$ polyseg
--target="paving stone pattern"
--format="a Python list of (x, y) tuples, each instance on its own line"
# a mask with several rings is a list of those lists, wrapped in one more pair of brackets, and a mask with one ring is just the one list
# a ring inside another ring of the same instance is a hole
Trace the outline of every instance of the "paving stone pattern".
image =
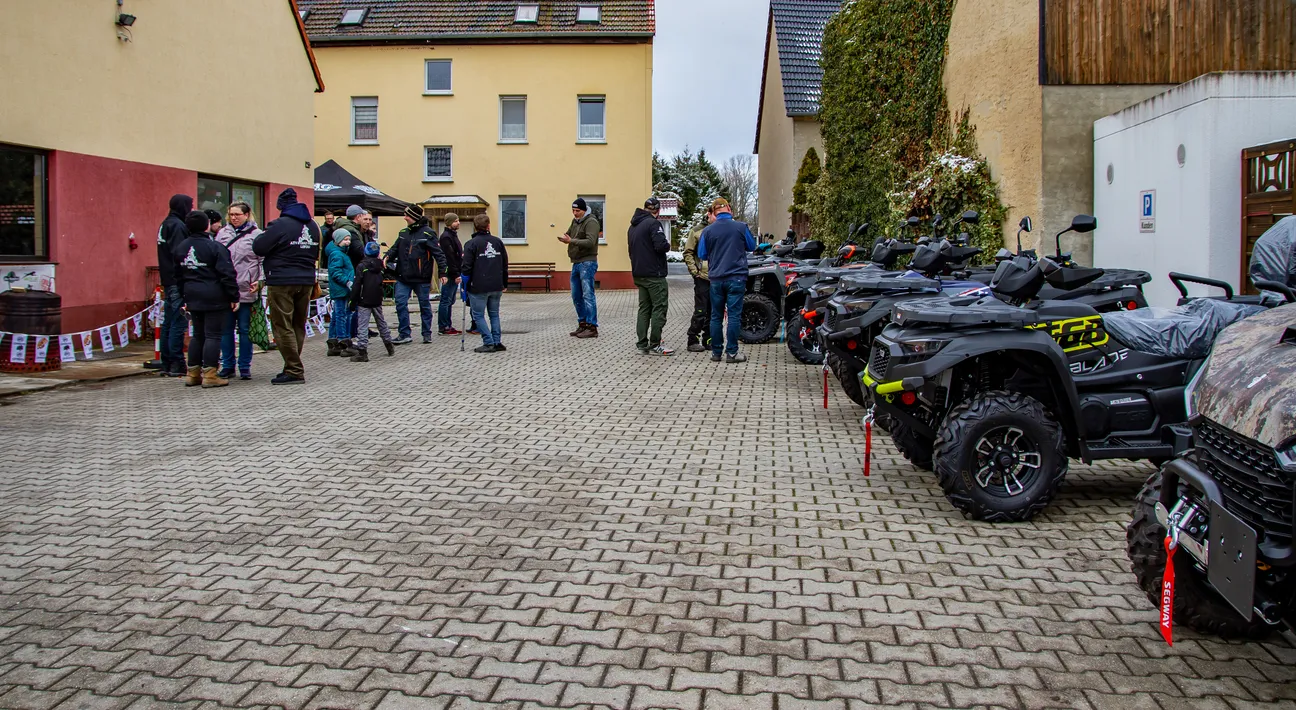
[[(323, 340), (310, 341), (305, 387), (272, 388), (277, 357), (257, 356), (254, 381), (207, 392), (151, 377), (29, 395), (0, 408), (0, 708), (288, 707), (297, 708), (615, 707), (620, 708), (1064, 707), (1177, 708), (1293, 707), (1296, 652), (1283, 642), (1231, 643), (1182, 631), (1171, 649), (1156, 634), (1153, 609), (1132, 581), (1123, 550), (1123, 524), (1146, 467), (1132, 463), (1075, 467), (1061, 500), (1033, 524), (995, 526), (967, 521), (951, 510), (930, 476), (905, 464), (885, 437), (877, 437), (875, 474), (862, 478), (860, 413), (838, 392), (822, 410), (818, 370), (795, 363), (781, 343), (750, 347), (747, 365), (712, 364), (704, 354), (649, 359), (633, 350), (634, 293), (600, 293), (601, 339), (576, 341), (570, 301), (562, 294), (505, 296), (505, 354), (461, 354), (457, 337), (404, 346), (365, 365), (325, 357)], [(687, 282), (676, 282), (667, 333), (680, 346), (691, 301)]]

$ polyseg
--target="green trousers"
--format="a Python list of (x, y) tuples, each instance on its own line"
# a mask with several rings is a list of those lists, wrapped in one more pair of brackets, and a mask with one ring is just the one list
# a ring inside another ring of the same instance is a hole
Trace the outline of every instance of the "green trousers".
[(669, 288), (665, 277), (635, 277), (634, 282), (638, 289), (639, 301), (637, 324), (637, 347), (641, 349), (651, 349), (661, 344), (661, 337), (667, 314)]

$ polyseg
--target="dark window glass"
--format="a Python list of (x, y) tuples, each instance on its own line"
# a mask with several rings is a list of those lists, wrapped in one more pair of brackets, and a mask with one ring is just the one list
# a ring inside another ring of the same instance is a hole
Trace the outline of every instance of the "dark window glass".
[(426, 156), (427, 172), (426, 177), (431, 178), (446, 178), (451, 177), (452, 173), (451, 156), (452, 152), (450, 147), (430, 147), (426, 149)]
[(48, 259), (46, 193), (46, 159), (43, 153), (0, 145), (0, 256), (13, 258)]
[(525, 197), (501, 197), (500, 201), (501, 219), (501, 229), (499, 236), (504, 239), (526, 240), (526, 201)]

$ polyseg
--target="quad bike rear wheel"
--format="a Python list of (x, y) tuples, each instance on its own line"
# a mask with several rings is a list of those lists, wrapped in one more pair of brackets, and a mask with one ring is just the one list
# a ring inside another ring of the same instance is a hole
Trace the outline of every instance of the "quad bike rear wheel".
[(821, 365), (824, 361), (824, 352), (816, 334), (815, 328), (802, 314), (798, 313), (789, 320), (787, 335), (787, 343), (789, 351), (799, 362), (810, 365)]
[(946, 497), (954, 506), (973, 519), (991, 522), (1019, 522), (1029, 520), (1046, 508), (1059, 489), (1067, 473), (1069, 462), (1065, 452), (1063, 432), (1046, 407), (1036, 399), (1020, 393), (1005, 391), (989, 391), (951, 409), (940, 427), (935, 444), (934, 469)]
[[(1257, 617), (1248, 622), (1208, 586), (1195, 567), (1190, 556), (1182, 550), (1175, 555), (1174, 621), (1197, 631), (1227, 638), (1261, 638), (1269, 633), (1270, 627)], [(1159, 469), (1145, 483), (1136, 500), (1131, 521), (1127, 527), (1127, 553), (1138, 584), (1156, 609), (1160, 608), (1166, 554), (1164, 546), (1166, 531), (1156, 518), (1155, 505), (1160, 500), (1163, 476)]]
[(767, 342), (773, 338), (781, 322), (776, 304), (769, 297), (759, 293), (747, 293), (744, 297), (740, 324), (739, 339), (742, 343), (753, 344), (758, 344)]

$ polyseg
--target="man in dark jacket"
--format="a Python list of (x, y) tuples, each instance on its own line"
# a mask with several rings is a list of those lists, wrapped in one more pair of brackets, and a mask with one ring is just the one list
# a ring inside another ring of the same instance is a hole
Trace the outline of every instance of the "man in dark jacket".
[(461, 278), (466, 300), (470, 303), (475, 321), (481, 326), (482, 346), (475, 348), (473, 352), (484, 353), (502, 352), (506, 350), (501, 341), (501, 331), (499, 311), (501, 296), (506, 284), (508, 268), (508, 254), (505, 246), (499, 238), (490, 234), (490, 221), (488, 215), (480, 214), (474, 217), (474, 235), (464, 247)]
[[(726, 363), (739, 363), (747, 361), (747, 356), (738, 354), (738, 337), (740, 329), (742, 309), (748, 275), (747, 254), (756, 248), (756, 243), (746, 224), (734, 219), (728, 201), (720, 197), (712, 203), (716, 221), (702, 232), (697, 247), (698, 257), (707, 261), (711, 288), (711, 333), (712, 361), (720, 362), (722, 350), (727, 353)], [(726, 312), (728, 317), (728, 326), (723, 325)]]
[(641, 353), (662, 356), (671, 356), (675, 352), (661, 343), (661, 337), (666, 319), (668, 304), (667, 266), (666, 255), (671, 246), (658, 219), (660, 204), (657, 198), (651, 197), (646, 200), (642, 209), (636, 209), (632, 217), (627, 240), (634, 282), (638, 290), (639, 302), (637, 324), (637, 348)]
[(268, 303), (272, 329), (278, 349), (284, 361), (284, 372), (271, 380), (272, 384), (304, 384), (304, 370), (300, 355), (305, 342), (305, 327), (313, 292), (317, 284), (316, 266), (321, 243), (320, 231), (306, 206), (298, 201), (295, 190), (289, 187), (278, 196), (277, 204), (282, 216), (268, 224), (264, 232), (254, 238), (252, 251), (263, 258), (263, 270), (268, 292)]
[(445, 256), (447, 269), (441, 274), (448, 280), (442, 283), (438, 308), (438, 330), (441, 335), (459, 335), (459, 331), (453, 327), (452, 310), (460, 281), (462, 266), (463, 249), (457, 233), (460, 226), (459, 217), (454, 213), (447, 213), (444, 217), (445, 227), (439, 239), (439, 245)]
[[(432, 313), (430, 302), (430, 284), (433, 277), (433, 261), (444, 275), (447, 270), (446, 258), (438, 243), (438, 237), (419, 206), (412, 205), (406, 208), (404, 217), (408, 226), (400, 232), (395, 243), (384, 256), (384, 260), (390, 267), (393, 263), (397, 276), (394, 292), (394, 298), (398, 321), (398, 338), (393, 342), (398, 345), (412, 342), (408, 303), (411, 293), (416, 293), (419, 301), (423, 344), (431, 343)], [(449, 280), (443, 276), (440, 281), (444, 285)]]
[(567, 231), (557, 238), (567, 246), (568, 255), (572, 263), (571, 282), (571, 292), (579, 323), (577, 330), (569, 333), (576, 338), (598, 338), (597, 309), (595, 291), (595, 279), (597, 271), (598, 239), (601, 229), (598, 221), (590, 210), (586, 201), (578, 197), (572, 204), (573, 220)]
[(233, 308), (238, 308), (239, 292), (236, 274), (228, 249), (214, 239), (209, 230), (209, 216), (202, 211), (190, 211), (185, 220), (187, 236), (175, 249), (177, 287), (192, 319), (194, 330), (189, 353), (186, 386), (221, 387), (228, 385), (230, 381), (219, 376), (220, 345), (225, 325)]
[(186, 373), (184, 354), (184, 339), (188, 324), (183, 309), (183, 304), (177, 284), (175, 249), (188, 235), (184, 220), (193, 208), (194, 199), (189, 195), (177, 194), (170, 199), (168, 214), (160, 226), (157, 239), (157, 255), (164, 300), (163, 321), (160, 336), (161, 375), (165, 377), (183, 377)]

